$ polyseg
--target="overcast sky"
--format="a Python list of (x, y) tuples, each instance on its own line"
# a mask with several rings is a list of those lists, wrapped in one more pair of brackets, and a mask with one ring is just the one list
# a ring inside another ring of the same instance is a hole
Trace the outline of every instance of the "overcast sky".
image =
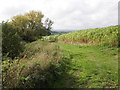
[(13, 16), (17, 15), (18, 14), (22, 14), (29, 11), (34, 10), (43, 11), (41, 12), (45, 15), (45, 19), (47, 17), (54, 21), (53, 28), (54, 30), (58, 29), (65, 30), (77, 30), (89, 28), (106, 27), (104, 26), (117, 25), (118, 23), (118, 1), (120, 0), (1, 0), (0, 11), (0, 21), (9, 19)]

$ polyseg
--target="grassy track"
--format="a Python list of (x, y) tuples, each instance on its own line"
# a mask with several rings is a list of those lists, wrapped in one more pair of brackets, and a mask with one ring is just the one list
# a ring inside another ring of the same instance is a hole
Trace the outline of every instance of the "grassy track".
[[(67, 68), (63, 76), (64, 77), (61, 77), (55, 85), (55, 87), (70, 87), (74, 88), (77, 87), (95, 88), (112, 87), (114, 87), (118, 82), (118, 64), (117, 57), (118, 59), (117, 48), (115, 47), (109, 47), (91, 46), (86, 46), (74, 45), (62, 43), (55, 43), (55, 44), (59, 45), (63, 52), (65, 56), (65, 61), (67, 61), (67, 63), (65, 63), (65, 65)], [(113, 86), (109, 86), (112, 85), (114, 85)]]
[(54, 42), (43, 42), (38, 40), (38, 41), (33, 42), (26, 45), (26, 47), (25, 51), (21, 54), (21, 58), (19, 61), (18, 59), (14, 60), (14, 62), (9, 63), (10, 60), (6, 61), (3, 62), (3, 80), (4, 84), (2, 84), (6, 87), (23, 87), (27, 88), (32, 87), (42, 87), (63, 88), (96, 88), (111, 87), (115, 87), (116, 84), (117, 86), (118, 80), (118, 58), (117, 47), (99, 46), (83, 46), (70, 44)]

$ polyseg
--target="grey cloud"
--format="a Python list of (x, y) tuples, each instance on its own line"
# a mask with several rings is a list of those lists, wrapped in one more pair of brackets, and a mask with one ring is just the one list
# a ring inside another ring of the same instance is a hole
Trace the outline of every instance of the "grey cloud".
[[(68, 17), (62, 17), (61, 23), (62, 22), (64, 21), (64, 26), (67, 26), (64, 28), (69, 27), (71, 29), (77, 28), (76, 29), (82, 28), (97, 27), (107, 26), (112, 25), (116, 25), (117, 23), (117, 3), (116, 3), (111, 6), (109, 6), (109, 3), (105, 2), (107, 3), (102, 3), (102, 2), (98, 4), (96, 8), (92, 8), (92, 10), (89, 6), (84, 8), (81, 4), (81, 6), (76, 4), (77, 5), (73, 7), (73, 10), (67, 12), (66, 10), (64, 13), (61, 14), (65, 14), (63, 15)], [(78, 12), (76, 15), (75, 13), (78, 11)], [(94, 16), (94, 19), (91, 17)], [(61, 27), (62, 29), (62, 26)]]
[(5, 10), (1, 12), (4, 18), (8, 18), (6, 19), (3, 20), (12, 19), (10, 18), (16, 15), (26, 13), (24, 12), (28, 11), (28, 7), (27, 9), (24, 5), (16, 7), (12, 6), (14, 7), (9, 7), (5, 8)]
[(13, 6), (5, 8), (3, 12), (0, 12), (4, 17), (11, 17), (14, 15), (21, 13), (23, 13), (30, 10), (38, 10), (42, 11), (45, 16), (48, 17), (54, 21), (54, 23), (53, 28), (56, 29), (78, 29), (76, 30), (87, 28), (94, 28), (99, 27), (112, 25), (116, 25), (117, 23), (118, 16), (117, 15), (118, 10), (117, 9), (117, 4), (118, 0), (83, 0), (34, 0), (34, 3), (33, 0), (23, 0), (25, 1), (16, 0), (20, 2), (21, 3), (17, 6)]

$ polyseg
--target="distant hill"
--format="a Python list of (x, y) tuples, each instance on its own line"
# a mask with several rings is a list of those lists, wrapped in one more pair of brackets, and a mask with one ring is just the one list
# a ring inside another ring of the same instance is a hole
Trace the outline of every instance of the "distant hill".
[(72, 32), (72, 30), (70, 31), (66, 31), (62, 30), (64, 31), (52, 31), (51, 34), (53, 35), (58, 34), (62, 34)]

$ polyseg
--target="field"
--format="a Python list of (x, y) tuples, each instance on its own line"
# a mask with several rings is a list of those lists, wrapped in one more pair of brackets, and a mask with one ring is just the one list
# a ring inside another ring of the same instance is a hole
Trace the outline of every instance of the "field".
[(56, 42), (57, 45), (60, 46), (63, 51), (64, 54), (68, 60), (68, 64), (65, 65), (68, 67), (68, 71), (67, 71), (65, 76), (63, 76), (63, 79), (60, 79), (60, 83), (57, 83), (58, 87), (62, 87), (60, 86), (67, 87), (74, 87), (72, 88), (81, 87), (92, 88), (115, 87), (115, 86), (118, 82), (118, 47), (117, 49), (118, 43), (118, 26), (112, 26), (108, 27), (91, 29), (76, 31), (65, 34), (60, 34), (48, 36), (43, 37), (42, 40), (45, 41)]
[(33, 88), (37, 87), (38, 88), (42, 87), (43, 88), (47, 87), (54, 88), (116, 88), (118, 84), (118, 27), (116, 26), (109, 26), (111, 27), (99, 28), (95, 29), (83, 30), (72, 32), (66, 34), (62, 34), (47, 36), (43, 37), (43, 38), (25, 45), (25, 51), (20, 54), (20, 58), (14, 60), (10, 60), (8, 57), (4, 62), (3, 60), (3, 86), (9, 88), (9, 87), (16, 88)]
[(118, 44), (118, 26), (112, 26), (108, 27), (100, 28), (92, 29), (82, 30), (68, 33), (66, 34), (58, 35), (60, 34), (56, 35), (55, 35), (43, 37), (43, 40), (54, 41), (64, 42), (68, 43), (77, 44), (89, 45), (93, 45), (108, 46), (117, 46)]
[[(8, 68), (8, 65), (6, 65), (7, 61), (3, 61), (3, 70), (4, 68), (3, 75), (4, 79), (3, 77), (4, 83), (2, 84), (6, 87), (22, 87), (26, 88), (31, 87), (43, 87), (48, 86), (46, 87), (61, 88), (67, 88), (65, 87), (72, 88), (115, 88), (118, 83), (118, 52), (117, 54), (118, 49), (119, 48), (115, 47), (87, 46), (75, 45), (70, 44), (51, 42), (47, 42), (37, 41), (26, 45), (27, 47), (26, 51), (22, 54), (24, 55), (21, 60), (15, 60), (9, 69)], [(16, 80), (14, 84), (13, 81)], [(6, 73), (7, 68), (8, 70), (7, 72)]]
[(110, 47), (92, 46), (85, 46), (75, 45), (60, 43), (55, 43), (60, 46), (63, 51), (65, 56), (66, 56), (66, 60), (69, 62), (65, 65), (69, 68), (68, 69), (66, 73), (67, 73), (63, 78), (62, 80), (61, 78), (59, 83), (57, 83), (58, 87), (64, 86), (62, 87), (67, 87), (78, 88), (76, 87), (83, 88), (96, 88), (111, 87), (115, 87), (115, 86), (118, 82), (118, 57), (117, 48), (115, 47)]

